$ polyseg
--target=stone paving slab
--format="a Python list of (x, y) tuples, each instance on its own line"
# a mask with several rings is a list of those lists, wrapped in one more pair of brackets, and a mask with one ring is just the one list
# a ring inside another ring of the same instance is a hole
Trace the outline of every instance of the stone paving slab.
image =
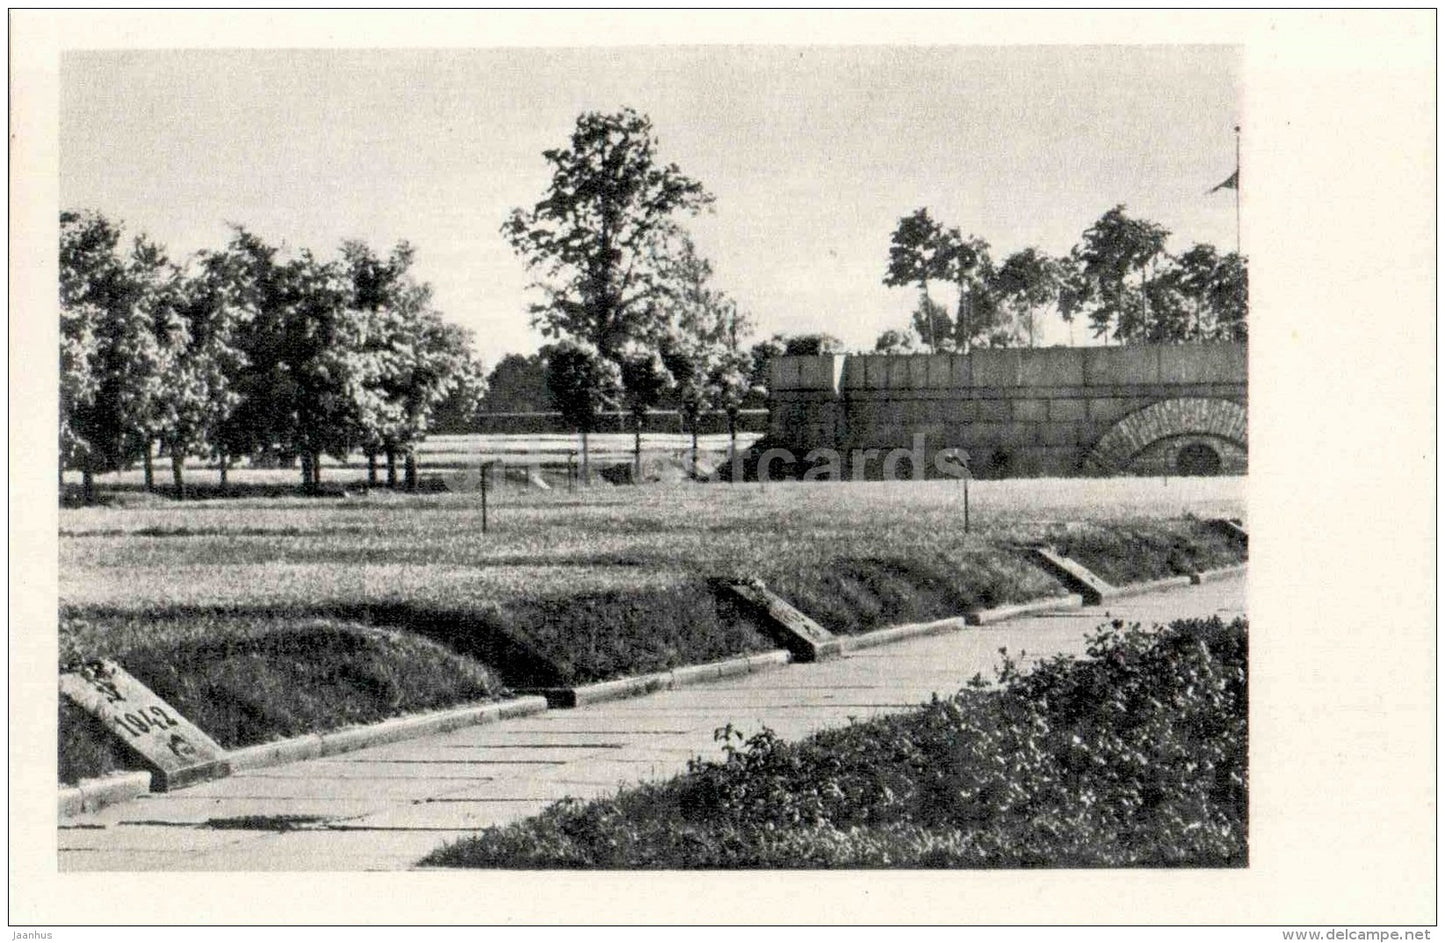
[(556, 799), (550, 798), (533, 799), (486, 802), (443, 802), (420, 803), (390, 808), (382, 812), (347, 821), (340, 826), (344, 830), (353, 830), (480, 829), (538, 814)]
[[(624, 785), (681, 773), (691, 757), (722, 758), (713, 732), (729, 722), (747, 736), (767, 725), (786, 739), (913, 707), (937, 692), (951, 695), (978, 672), (991, 679), (1002, 647), (1025, 663), (1060, 652), (1083, 653), (1086, 634), (1113, 616), (1147, 624), (1216, 613), (1227, 618), (1243, 612), (1244, 574), (1196, 586), (1108, 601), (1107, 606), (1071, 612), (1053, 612), (846, 653), (845, 657), (634, 698), (523, 717), (252, 772), (66, 819), (60, 831), (61, 870), (350, 870), (405, 869), (442, 843), (535, 813), (557, 798), (608, 796)], [(258, 825), (253, 829), (220, 829), (208, 825), (214, 818)]]
[[(187, 798), (216, 797), (235, 802), (254, 801), (260, 803), (291, 801), (310, 798), (328, 797), (338, 799), (380, 799), (402, 801), (434, 794), (444, 788), (456, 789), (495, 780), (495, 773), (458, 777), (421, 777), (409, 776), (365, 779), (353, 776), (340, 776), (307, 767), (299, 772), (292, 767), (278, 767), (261, 773), (250, 774), (187, 789), (170, 795)], [(155, 794), (138, 801), (144, 802), (155, 801)]]
[(409, 800), (414, 803), (459, 801), (466, 800), (528, 800), (540, 798), (558, 799), (578, 793), (557, 784), (558, 777), (566, 775), (569, 769), (574, 773), (580, 769), (592, 769), (596, 765), (588, 763), (569, 767), (553, 768), (549, 773), (502, 778), (489, 782), (436, 791), (433, 795)]
[[(229, 846), (186, 857), (183, 869), (199, 871), (244, 871), (393, 870), (407, 867), (443, 843), (476, 834), (475, 829), (345, 830), (318, 829), (274, 835), (267, 834)], [(171, 870), (177, 870), (173, 860)]]
[[(86, 825), (118, 826), (140, 822), (157, 823), (200, 824), (212, 819), (233, 816), (237, 797), (191, 797), (184, 791), (148, 795), (133, 802), (107, 808), (86, 819)], [(326, 818), (360, 816), (387, 806), (390, 801), (387, 797), (373, 796), (343, 798), (329, 795), (313, 795), (301, 797), (267, 796), (264, 801), (273, 808), (273, 814), (291, 816), (320, 816)]]
[(62, 851), (93, 848), (109, 851), (140, 852), (174, 852), (182, 832), (188, 848), (206, 850), (233, 845), (243, 840), (249, 832), (233, 829), (199, 829), (176, 825), (164, 825), (125, 822), (100, 830), (63, 828), (59, 830), (59, 846)]

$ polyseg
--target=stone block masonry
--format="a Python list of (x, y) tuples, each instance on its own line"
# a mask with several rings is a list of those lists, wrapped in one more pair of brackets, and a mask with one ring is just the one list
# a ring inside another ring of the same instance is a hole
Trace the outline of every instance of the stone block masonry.
[[(801, 458), (814, 449), (835, 450), (852, 478), (850, 455), (855, 450), (909, 447), (922, 435), (928, 475), (937, 474), (931, 454), (943, 448), (965, 448), (976, 477), (1243, 473), (1247, 468), (1247, 348), (1241, 344), (1185, 344), (1078, 348), (986, 349), (967, 354), (833, 355), (776, 358), (771, 369), (769, 444), (794, 451)], [(878, 478), (883, 464), (872, 460), (862, 477)]]

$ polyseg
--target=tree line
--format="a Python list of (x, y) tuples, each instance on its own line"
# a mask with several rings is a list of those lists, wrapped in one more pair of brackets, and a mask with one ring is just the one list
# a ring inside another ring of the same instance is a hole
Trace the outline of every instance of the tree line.
[(147, 489), (153, 488), (152, 454), (169, 456), (176, 495), (185, 496), (184, 463), (189, 456), (217, 462), (223, 487), (236, 460), (299, 465), (303, 488), (313, 493), (320, 488), (322, 455), (343, 459), (358, 449), (367, 455), (369, 481), (378, 484), (378, 460), (384, 457), (388, 485), (397, 486), (397, 459), (403, 459), (407, 485), (416, 485), (414, 449), (443, 407), (474, 413), (485, 383), (467, 331), (444, 321), (432, 303), (432, 288), (413, 277), (414, 248), (402, 241), (384, 256), (358, 240), (345, 242), (335, 258), (324, 259), (305, 249), (291, 254), (236, 225), (226, 246), (176, 261), (143, 233), (127, 238), (119, 224), (94, 211), (67, 211), (60, 214), (60, 469), (80, 469), (88, 501), (95, 475), (143, 464)]
[[(892, 287), (917, 287), (920, 297), (909, 328), (886, 330), (876, 341), (877, 351), (904, 352), (922, 347), (935, 351), (967, 351), (973, 347), (1034, 346), (1041, 319), (1052, 313), (1068, 324), (1084, 317), (1094, 337), (1117, 343), (1173, 343), (1218, 340), (1247, 341), (1248, 289), (1246, 260), (1237, 253), (1220, 253), (1212, 244), (1197, 244), (1176, 257), (1165, 250), (1170, 231), (1154, 222), (1130, 217), (1122, 204), (1107, 211), (1083, 233), (1081, 241), (1066, 255), (1055, 257), (1035, 247), (1024, 248), (995, 264), (988, 241), (940, 223), (923, 207), (900, 219), (893, 233), (883, 283)], [(930, 286), (941, 281), (957, 288), (958, 306), (953, 315), (931, 297)]]
[[(441, 319), (429, 287), (413, 276), (414, 249), (403, 241), (383, 256), (359, 241), (344, 242), (335, 258), (285, 251), (238, 225), (226, 246), (176, 261), (144, 234), (126, 239), (120, 226), (94, 211), (60, 214), (60, 469), (80, 469), (88, 499), (94, 475), (143, 464), (147, 489), (153, 487), (152, 454), (169, 455), (177, 495), (184, 495), (184, 461), (194, 456), (218, 463), (223, 488), (235, 460), (299, 465), (305, 490), (319, 490), (322, 456), (367, 455), (369, 482), (378, 483), (378, 461), (384, 458), (388, 485), (395, 486), (400, 458), (408, 485), (416, 484), (414, 448), (441, 416), (469, 420), (488, 388), (466, 331)], [(589, 475), (588, 439), (606, 412), (631, 412), (639, 473), (643, 418), (661, 405), (678, 411), (691, 435), (695, 469), (699, 419), (713, 410), (724, 412), (734, 445), (740, 411), (763, 404), (769, 363), (778, 355), (841, 352), (843, 343), (827, 333), (749, 341), (753, 321), (714, 281), (713, 269), (680, 221), (710, 209), (714, 195), (660, 155), (650, 118), (627, 107), (616, 113), (582, 113), (566, 146), (542, 152), (551, 176), (538, 203), (511, 211), (500, 231), (533, 275), (532, 324), (548, 341), (536, 355), (505, 357), (492, 373), (491, 409), (555, 407), (582, 436), (583, 475)], [(880, 335), (876, 350), (894, 352), (1034, 344), (1039, 319), (1051, 311), (1068, 323), (1084, 316), (1096, 336), (1123, 343), (1246, 338), (1247, 275), (1242, 257), (1199, 244), (1177, 258), (1164, 251), (1168, 231), (1117, 206), (1102, 216), (1065, 258), (1028, 247), (995, 264), (987, 241), (939, 223), (923, 208), (901, 219), (892, 236), (884, 285), (918, 287), (919, 303), (910, 328)], [(929, 292), (941, 280), (957, 287), (958, 309), (951, 315)]]

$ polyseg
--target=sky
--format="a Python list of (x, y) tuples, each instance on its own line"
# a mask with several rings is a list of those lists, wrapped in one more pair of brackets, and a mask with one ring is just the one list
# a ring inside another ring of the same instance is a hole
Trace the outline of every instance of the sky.
[[(542, 151), (564, 146), (579, 113), (633, 107), (652, 118), (660, 154), (717, 196), (711, 212), (685, 221), (715, 269), (715, 283), (754, 317), (757, 335), (826, 331), (866, 349), (883, 330), (906, 325), (917, 291), (882, 286), (891, 234), (899, 218), (922, 206), (946, 224), (989, 240), (996, 260), (1027, 246), (1065, 253), (1092, 222), (1116, 203), (1171, 230), (1171, 252), (1205, 241), (1232, 250), (1236, 236), (1233, 192), (1206, 193), (1235, 169), (1235, 125), (1241, 123), (1238, 49), (1225, 46), (713, 46), (561, 49), (307, 51), (303, 50), (68, 52), (61, 61), (60, 180), (62, 208), (93, 208), (160, 242), (178, 257), (224, 244), (234, 221), (270, 241), (331, 256), (346, 239), (363, 239), (381, 251), (403, 238), (417, 247), (416, 274), (434, 287), (437, 307), (450, 319), (473, 330), (483, 360), (535, 350), (542, 338), (529, 325), (530, 275), (498, 231), (511, 208), (535, 204), (551, 179)], [(1066, 342), (1068, 329), (1051, 322), (1041, 342)]]

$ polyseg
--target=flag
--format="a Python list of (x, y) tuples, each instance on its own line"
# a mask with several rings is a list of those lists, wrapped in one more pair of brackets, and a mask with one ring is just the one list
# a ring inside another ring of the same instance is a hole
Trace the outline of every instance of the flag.
[(1238, 190), (1239, 186), (1239, 170), (1237, 170), (1225, 180), (1208, 191), (1207, 192), (1211, 194), (1222, 189), (1229, 189)]

